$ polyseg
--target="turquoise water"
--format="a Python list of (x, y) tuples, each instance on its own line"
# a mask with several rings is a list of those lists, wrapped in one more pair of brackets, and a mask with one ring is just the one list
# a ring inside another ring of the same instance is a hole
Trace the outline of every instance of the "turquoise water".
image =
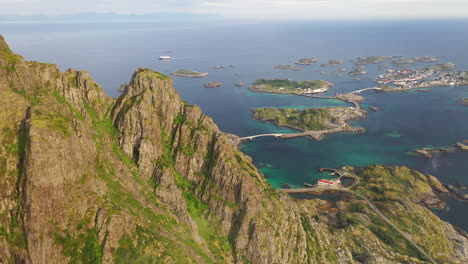
[[(269, 138), (261, 139), (243, 144), (241, 149), (252, 156), (256, 164), (268, 178), (275, 187), (285, 183), (298, 187), (302, 186), (306, 182), (313, 182), (322, 176), (317, 170), (322, 167), (330, 167), (334, 168), (347, 165), (359, 167), (375, 164), (398, 165), (405, 165), (423, 172), (433, 174), (448, 183), (458, 182), (464, 184), (468, 184), (464, 172), (468, 168), (466, 164), (467, 153), (437, 154), (431, 160), (407, 153), (413, 150), (424, 147), (432, 146), (448, 146), (467, 137), (468, 129), (468, 107), (457, 105), (454, 99), (468, 87), (439, 87), (423, 93), (403, 93), (386, 94), (369, 92), (367, 104), (380, 107), (382, 111), (374, 112), (370, 111), (365, 119), (353, 123), (352, 125), (366, 127), (366, 132), (362, 134), (341, 134), (329, 135), (324, 140), (316, 141), (306, 138), (283, 140), (277, 140)], [(261, 164), (272, 164), (273, 168), (264, 168)]]
[[(342, 93), (375, 86), (374, 80), (377, 75), (386, 71), (375, 65), (366, 65), (367, 74), (357, 81), (344, 73), (344, 77), (337, 77), (330, 73), (337, 68), (353, 69), (350, 60), (371, 55), (398, 55), (408, 58), (419, 56), (439, 56), (442, 62), (453, 61), (457, 66), (457, 70), (468, 70), (468, 20), (451, 21), (369, 22), (262, 23), (164, 24), (149, 23), (49, 24), (0, 24), (0, 30), (14, 50), (29, 60), (57, 63), (62, 70), (70, 67), (87, 70), (104, 88), (109, 95), (118, 96), (117, 88), (128, 81), (136, 67), (147, 67), (166, 74), (181, 69), (191, 69), (210, 73), (210, 77), (199, 79), (174, 78), (174, 85), (184, 100), (191, 104), (197, 104), (217, 123), (221, 130), (241, 136), (278, 132), (292, 132), (289, 130), (251, 119), (250, 110), (257, 107), (288, 107), (299, 108), (347, 105), (340, 101), (314, 99), (298, 96), (248, 92), (248, 86), (259, 78), (290, 78), (296, 80), (324, 79), (335, 84), (327, 94)], [(435, 87), (427, 92), (412, 91), (386, 94), (367, 91), (362, 94), (366, 99), (362, 107), (375, 106), (381, 108), (379, 112), (368, 111), (367, 118), (351, 123), (366, 128), (366, 134), (335, 134), (318, 141), (307, 138), (280, 140), (272, 138), (260, 138), (242, 145), (240, 149), (249, 155), (275, 188), (287, 183), (295, 188), (329, 175), (317, 173), (320, 167), (338, 167), (346, 165), (360, 167), (372, 164), (403, 165), (435, 176), (445, 183), (458, 182), (468, 186), (468, 153), (437, 154), (431, 160), (407, 153), (412, 150), (428, 146), (446, 146), (468, 138), (468, 107), (455, 103), (458, 99), (468, 97), (468, 86)], [(304, 66), (302, 71), (273, 69), (276, 64), (291, 64), (303, 57), (318, 57), (319, 64), (331, 59), (345, 60), (346, 64), (335, 67)], [(468, 204), (447, 198), (453, 208), (447, 212), (435, 211), (444, 219), (466, 230), (468, 226), (465, 220), (468, 212)], [(205, 89), (202, 84), (210, 81), (221, 81), (223, 86), (216, 89)], [(169, 61), (158, 61), (157, 57), (168, 54), (175, 59)], [(213, 65), (235, 65), (221, 70), (214, 70)], [(409, 67), (423, 67), (428, 63), (414, 63)], [(234, 86), (238, 82), (247, 83), (244, 87)], [(393, 67), (388, 61), (381, 64)], [(327, 72), (323, 76), (318, 71)]]

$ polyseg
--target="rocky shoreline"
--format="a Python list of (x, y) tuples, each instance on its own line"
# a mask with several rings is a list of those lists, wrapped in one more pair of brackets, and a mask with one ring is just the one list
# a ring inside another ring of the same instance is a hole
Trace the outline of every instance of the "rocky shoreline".
[(466, 190), (467, 188), (468, 187), (458, 184), (452, 184), (454, 185), (447, 184), (449, 185), (444, 185), (450, 192), (453, 195), (457, 198), (462, 199), (460, 200), (468, 201), (468, 194), (465, 193), (461, 190)]
[(465, 140), (465, 141), (457, 143), (451, 146), (447, 147), (422, 148), (417, 150), (412, 151), (412, 153), (416, 154), (429, 159), (433, 157), (433, 153), (445, 153), (464, 152), (468, 152), (468, 140)]

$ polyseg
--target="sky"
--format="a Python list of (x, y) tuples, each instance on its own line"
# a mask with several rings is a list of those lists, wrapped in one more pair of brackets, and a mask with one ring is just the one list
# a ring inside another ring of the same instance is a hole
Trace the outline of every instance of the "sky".
[(39, 15), (48, 15), (52, 16), (85, 13), (112, 13), (124, 15), (137, 14), (169, 14), (173, 13), (202, 16), (204, 15), (217, 16), (229, 19), (280, 20), (311, 20), (362, 19), (419, 19), (442, 18), (468, 18), (468, 0), (73, 0), (0, 0), (0, 15), (20, 16)]

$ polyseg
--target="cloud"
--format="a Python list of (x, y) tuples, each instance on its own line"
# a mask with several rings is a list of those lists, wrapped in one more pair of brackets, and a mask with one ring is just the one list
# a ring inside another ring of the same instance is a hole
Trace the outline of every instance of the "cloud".
[(333, 19), (394, 18), (435, 18), (468, 17), (468, 0), (462, 0), (176, 0), (82, 0), (78, 1), (60, 0), (0, 0), (0, 14), (19, 15), (30, 15), (34, 14), (55, 15), (86, 13), (144, 14), (153, 13), (185, 13), (217, 15), (232, 19), (291, 20)]

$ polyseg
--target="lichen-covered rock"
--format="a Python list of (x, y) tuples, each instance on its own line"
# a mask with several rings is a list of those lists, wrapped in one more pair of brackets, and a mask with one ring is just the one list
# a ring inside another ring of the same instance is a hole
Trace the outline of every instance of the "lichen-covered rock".
[[(120, 97), (113, 99), (106, 96), (102, 90), (85, 72), (69, 70), (62, 74), (55, 65), (25, 61), (12, 52), (0, 36), (0, 132), (0, 263), (282, 263), (428, 263), (424, 257), (359, 199), (348, 199), (335, 205), (318, 200), (296, 200), (273, 189), (253, 165), (199, 108), (183, 102), (173, 87), (170, 78), (148, 69), (138, 69)], [(467, 263), (467, 238), (422, 206), (440, 202), (435, 194), (447, 191), (436, 179), (404, 168), (388, 168), (373, 166), (357, 173), (362, 179), (356, 190), (375, 202), (400, 228), (408, 232), (416, 242), (441, 263)], [(398, 178), (401, 182), (389, 179)]]

